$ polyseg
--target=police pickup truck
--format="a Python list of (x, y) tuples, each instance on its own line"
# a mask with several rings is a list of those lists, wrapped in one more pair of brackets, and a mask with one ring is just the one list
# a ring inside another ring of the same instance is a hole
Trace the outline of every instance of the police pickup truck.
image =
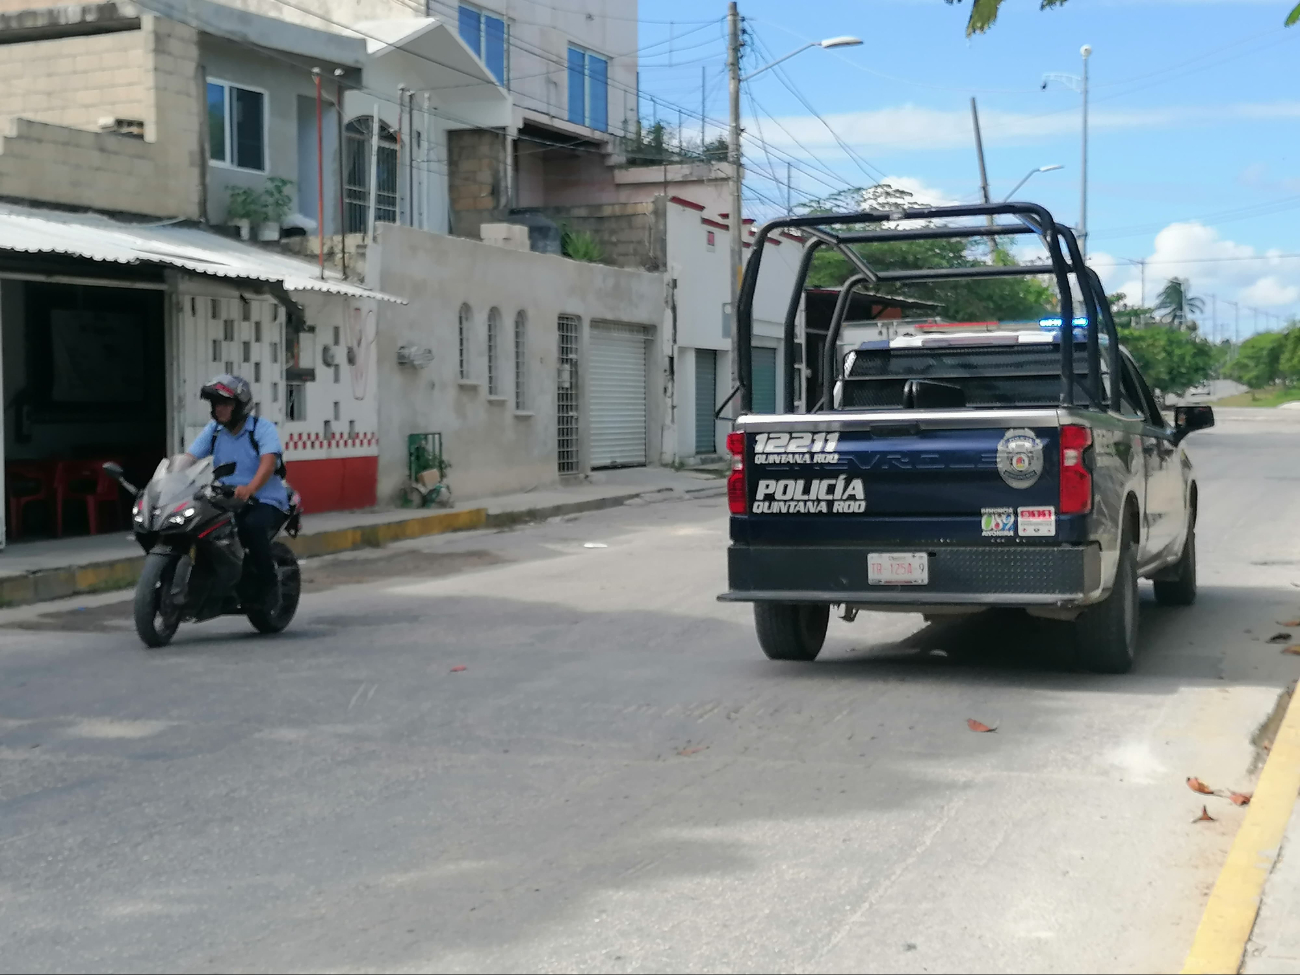
[[(1171, 424), (1118, 338), (1101, 282), (1084, 264), (1074, 234), (1036, 204), (1008, 204), (779, 219), (757, 231), (737, 306), (741, 411), (727, 440), (733, 468), (728, 483), (730, 517), (729, 589), (720, 600), (753, 602), (758, 641), (770, 659), (812, 661), (820, 652), (833, 606), (849, 621), (862, 609), (945, 615), (1001, 607), (1073, 622), (1078, 662), (1087, 669), (1118, 674), (1132, 666), (1138, 635), (1138, 578), (1151, 578), (1161, 604), (1188, 606), (1196, 595), (1195, 530), (1198, 494), (1193, 468), (1180, 444), (1185, 435), (1214, 423), (1210, 406), (1175, 407)], [(751, 305), (765, 245), (773, 233), (794, 228), (809, 238), (786, 317), (786, 349), (792, 348), (804, 282), (817, 249), (837, 249), (856, 271), (841, 288), (825, 337), (813, 409), (794, 412), (794, 366), (786, 367), (784, 413), (762, 415), (749, 412)], [(1059, 318), (1013, 327), (922, 328), (908, 336), (844, 345), (840, 337), (852, 293), (867, 286), (879, 294), (895, 283), (1014, 275), (1048, 276), (1059, 301)], [(913, 239), (987, 236), (1036, 235), (1047, 251), (1047, 264), (876, 271), (853, 245)], [(990, 229), (983, 221), (988, 215), (1013, 218)]]

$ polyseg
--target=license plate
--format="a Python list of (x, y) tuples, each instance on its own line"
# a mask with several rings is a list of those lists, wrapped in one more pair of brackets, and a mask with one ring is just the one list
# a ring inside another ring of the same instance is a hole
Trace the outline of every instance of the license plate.
[(868, 585), (928, 585), (928, 552), (917, 553), (868, 553)]

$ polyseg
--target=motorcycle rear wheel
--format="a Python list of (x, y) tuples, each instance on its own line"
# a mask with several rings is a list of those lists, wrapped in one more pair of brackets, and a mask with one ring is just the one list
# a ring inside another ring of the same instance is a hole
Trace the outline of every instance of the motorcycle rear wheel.
[(171, 605), (170, 589), (174, 573), (181, 556), (174, 553), (151, 553), (146, 556), (144, 567), (136, 585), (133, 607), (134, 622), (137, 633), (148, 648), (159, 648), (169, 644), (181, 622), (181, 609)]
[(246, 614), (251, 624), (262, 634), (279, 633), (286, 628), (294, 616), (299, 603), (301, 588), (301, 576), (298, 562), (292, 550), (282, 542), (274, 542), (271, 547), (280, 591), (280, 604), (274, 613), (268, 613), (260, 606), (248, 609)]

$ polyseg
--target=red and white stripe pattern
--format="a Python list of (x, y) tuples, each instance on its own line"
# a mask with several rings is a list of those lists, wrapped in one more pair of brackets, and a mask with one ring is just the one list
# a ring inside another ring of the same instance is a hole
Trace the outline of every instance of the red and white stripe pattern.
[(369, 456), (378, 454), (378, 434), (374, 432), (358, 432), (350, 437), (345, 431), (335, 432), (327, 439), (320, 430), (308, 432), (288, 432), (283, 443), (286, 460), (322, 459), (355, 456)]

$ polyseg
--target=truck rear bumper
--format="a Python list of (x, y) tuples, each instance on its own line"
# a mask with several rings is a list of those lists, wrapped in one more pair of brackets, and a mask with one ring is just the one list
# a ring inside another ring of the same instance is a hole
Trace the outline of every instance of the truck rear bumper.
[(763, 601), (905, 606), (949, 606), (1074, 607), (1086, 605), (1102, 597), (1101, 551), (1097, 545), (1073, 546), (914, 546), (898, 545), (875, 547), (871, 551), (929, 551), (929, 584), (925, 586), (874, 586), (867, 583), (867, 549), (859, 547), (827, 546), (732, 546), (728, 551), (730, 591), (718, 597), (722, 601), (750, 602)]

